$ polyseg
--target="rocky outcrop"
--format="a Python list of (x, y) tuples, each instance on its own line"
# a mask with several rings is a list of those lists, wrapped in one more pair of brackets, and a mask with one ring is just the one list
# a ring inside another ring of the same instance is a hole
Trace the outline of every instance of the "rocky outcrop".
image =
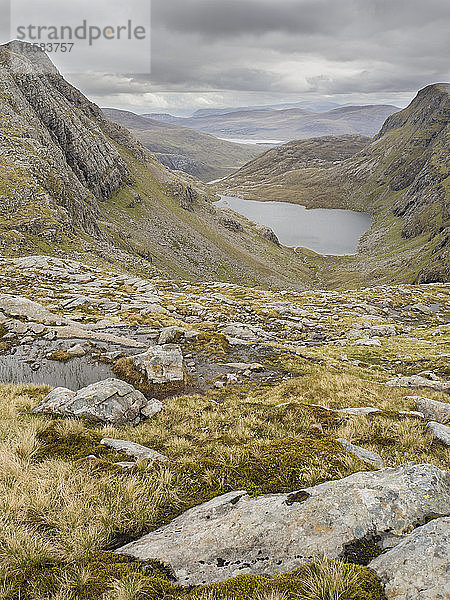
[(415, 401), (416, 410), (422, 413), (425, 418), (445, 424), (450, 422), (450, 403), (447, 403), (438, 401), (424, 397), (418, 396), (411, 396), (406, 399)]
[(242, 573), (252, 573), (270, 576), (292, 569), (321, 555), (331, 558), (342, 558), (364, 563), (377, 546), (381, 548), (397, 545), (411, 529), (423, 523), (431, 516), (450, 514), (450, 474), (430, 465), (417, 465), (385, 469), (378, 471), (357, 473), (341, 480), (324, 483), (295, 494), (279, 494), (251, 497), (244, 491), (231, 492), (187, 511), (170, 523), (134, 542), (120, 548), (117, 552), (142, 560), (156, 559), (172, 567), (178, 582), (186, 586), (221, 581)]
[(392, 549), (376, 558), (369, 563), (369, 567), (378, 575), (385, 586), (385, 594), (389, 600), (445, 600), (449, 597), (448, 592), (450, 588), (449, 558), (450, 554), (450, 517), (434, 519), (425, 525), (418, 528)]
[(392, 387), (401, 387), (415, 389), (425, 388), (433, 390), (437, 392), (443, 392), (450, 393), (450, 383), (442, 381), (438, 379), (430, 379), (417, 375), (411, 376), (400, 376), (388, 381), (385, 385)]
[(2, 212), (16, 218), (15, 227), (20, 224), (16, 220), (36, 202), (35, 216), (43, 218), (44, 230), (49, 221), (69, 231), (79, 228), (92, 235), (100, 236), (98, 202), (105, 200), (130, 178), (127, 166), (110, 138), (116, 134), (126, 139), (126, 132), (119, 132), (119, 126), (109, 125), (99, 109), (63, 79), (46, 55), (39, 49), (31, 50), (30, 45), (15, 41), (0, 47), (0, 77), (2, 86), (0, 135), (3, 164), (0, 175), (5, 178), (8, 171), (11, 175), (7, 191), (0, 199)]
[(38, 406), (33, 409), (33, 414), (49, 414), (55, 416), (77, 418), (82, 418), (116, 426), (136, 425), (145, 418), (149, 418), (161, 410), (161, 404), (152, 400), (148, 401), (144, 395), (125, 382), (117, 379), (109, 379), (91, 385), (76, 392), (65, 388), (57, 388), (51, 391)]

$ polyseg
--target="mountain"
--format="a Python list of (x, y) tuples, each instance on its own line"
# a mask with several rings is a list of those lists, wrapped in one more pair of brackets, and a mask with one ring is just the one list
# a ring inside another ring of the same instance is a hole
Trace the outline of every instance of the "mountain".
[(324, 112), (339, 107), (340, 105), (334, 102), (326, 100), (318, 100), (314, 101), (304, 101), (255, 106), (232, 107), (199, 109), (193, 113), (192, 117), (197, 117), (219, 115), (223, 115), (237, 112), (259, 110), (277, 110), (293, 108), (299, 108), (309, 110), (315, 112)]
[(357, 153), (335, 164), (325, 159), (334, 158), (325, 139), (312, 140), (310, 146), (301, 141), (292, 143), (270, 151), (249, 164), (220, 184), (223, 191), (242, 194), (247, 198), (296, 201), (309, 207), (348, 208), (371, 213), (374, 217), (373, 227), (363, 238), (358, 256), (344, 260), (334, 259), (334, 268), (330, 263), (320, 265), (325, 277), (330, 276), (331, 285), (367, 280), (427, 282), (434, 281), (448, 281), (450, 277), (449, 244), (449, 125), (450, 119), (449, 84), (434, 84), (422, 89), (408, 107), (389, 117), (375, 138)]
[(264, 108), (260, 109), (243, 109), (223, 114), (202, 114), (188, 118), (174, 117), (170, 122), (187, 127), (212, 134), (218, 137), (229, 138), (288, 140), (304, 139), (327, 135), (359, 134), (369, 136), (375, 135), (383, 124), (386, 118), (398, 110), (396, 106), (386, 105), (370, 105), (366, 106), (345, 106), (322, 112), (315, 112), (301, 108), (286, 108), (278, 110)]
[(131, 112), (108, 108), (103, 108), (103, 113), (110, 119), (128, 129), (141, 144), (153, 153), (161, 163), (170, 168), (186, 172), (204, 181), (209, 181), (223, 177), (231, 173), (262, 152), (261, 146), (238, 144), (218, 139), (211, 135), (187, 128), (171, 124), (165, 120), (160, 121), (137, 115)]
[[(328, 169), (356, 154), (369, 145), (371, 138), (358, 135), (345, 135), (341, 136), (326, 136), (305, 140), (293, 141), (271, 149), (242, 167), (237, 172), (225, 179), (221, 186), (225, 188), (229, 194), (244, 195), (245, 198), (253, 200), (268, 200), (300, 202), (308, 207), (310, 203), (308, 191), (300, 195), (298, 186), (292, 186), (292, 182), (297, 180), (298, 175), (302, 176), (306, 170), (310, 175), (317, 169), (321, 174), (323, 169)], [(330, 207), (329, 188), (324, 188)], [(311, 203), (318, 204), (315, 196)]]
[(231, 217), (214, 206), (200, 182), (171, 172), (154, 158), (123, 128), (107, 119), (99, 108), (64, 80), (45, 54), (20, 41), (0, 46), (0, 252), (4, 255), (51, 254), (111, 263), (146, 273), (165, 274), (184, 278), (244, 281), (264, 285), (303, 286), (309, 279), (308, 270), (293, 251), (271, 242), (269, 233), (244, 219)]

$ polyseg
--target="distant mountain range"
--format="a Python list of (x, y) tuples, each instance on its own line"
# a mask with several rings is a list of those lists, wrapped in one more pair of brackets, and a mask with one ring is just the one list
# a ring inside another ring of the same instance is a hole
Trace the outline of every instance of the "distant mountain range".
[(398, 111), (398, 107), (388, 105), (344, 106), (321, 112), (314, 112), (303, 107), (282, 105), (278, 110), (270, 107), (247, 107), (239, 109), (223, 109), (202, 110), (187, 118), (153, 114), (142, 116), (208, 133), (220, 138), (258, 140), (262, 139), (287, 141), (297, 139), (304, 139), (326, 135), (335, 135), (356, 134), (372, 136), (377, 133), (388, 116)]
[(265, 147), (239, 144), (218, 139), (212, 135), (177, 125), (144, 117), (128, 111), (107, 108), (103, 108), (103, 113), (110, 119), (128, 129), (140, 142), (144, 146), (156, 156), (161, 163), (172, 169), (186, 172), (206, 182), (223, 177), (230, 174), (262, 152)]

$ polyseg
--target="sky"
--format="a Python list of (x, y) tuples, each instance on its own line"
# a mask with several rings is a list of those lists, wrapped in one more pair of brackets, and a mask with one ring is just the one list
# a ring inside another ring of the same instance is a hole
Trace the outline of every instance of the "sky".
[[(121, 74), (121, 60), (114, 60), (109, 74), (91, 73), (87, 63), (83, 73), (62, 73), (98, 105), (127, 109), (136, 112), (169, 112), (175, 114), (188, 114), (199, 108), (257, 105), (325, 99), (341, 104), (389, 103), (404, 107), (419, 89), (431, 83), (450, 80), (450, 0), (151, 0), (151, 22), (152, 49), (150, 74)], [(132, 44), (121, 53), (129, 69), (130, 61), (139, 64), (136, 49)], [(100, 12), (111, 13), (112, 0), (91, 0)], [(45, 15), (46, 1), (34, 0), (40, 2)]]

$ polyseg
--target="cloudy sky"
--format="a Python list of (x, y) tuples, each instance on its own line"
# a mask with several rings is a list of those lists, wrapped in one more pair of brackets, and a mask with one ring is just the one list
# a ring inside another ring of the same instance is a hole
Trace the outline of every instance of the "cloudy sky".
[[(416, 91), (429, 83), (449, 80), (449, 48), (450, 0), (152, 0), (152, 67), (150, 75), (90, 74), (88, 64), (84, 74), (67, 74), (69, 79), (98, 104), (146, 112), (157, 110), (180, 113), (202, 108), (292, 102), (325, 98), (338, 103), (359, 103), (388, 102), (403, 106), (414, 96)], [(107, 13), (112, 1), (93, 0), (97, 8), (103, 4)], [(121, 69), (119, 65), (112, 65), (112, 71)]]

